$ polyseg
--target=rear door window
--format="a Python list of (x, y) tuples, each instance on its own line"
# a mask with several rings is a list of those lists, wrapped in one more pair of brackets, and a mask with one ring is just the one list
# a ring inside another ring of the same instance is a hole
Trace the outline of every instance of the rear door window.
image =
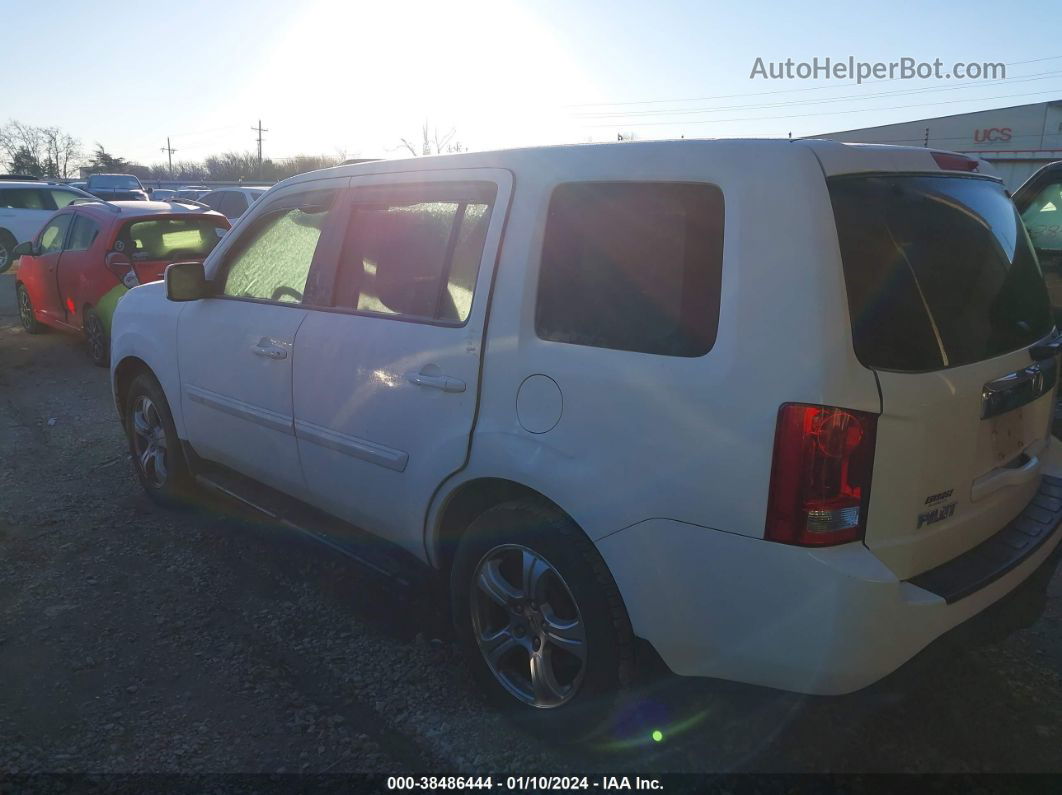
[(84, 251), (89, 249), (100, 232), (100, 226), (95, 220), (83, 215), (76, 215), (71, 232), (69, 241), (66, 247), (65, 251)]
[(569, 183), (558, 186), (551, 197), (546, 226), (536, 308), (536, 330), (539, 337), (550, 341), (662, 355), (692, 357), (706, 354), (714, 344), (719, 313), (723, 235), (723, 195), (713, 184), (621, 182), (615, 183)]
[(1030, 345), (1050, 332), (1053, 322), (1046, 286), (1028, 237), (1015, 208), (1002, 185), (993, 180), (947, 176), (880, 176), (832, 177), (829, 184), (846, 282), (855, 352), (862, 363), (871, 368), (909, 372), (929, 371), (978, 362)]
[(364, 188), (355, 193), (354, 209), (346, 237), (335, 289), (335, 305), (340, 308), (452, 325), (464, 324), (470, 314), (474, 291), (497, 187), (490, 183), (455, 183), (396, 188)]
[(13, 209), (38, 210), (53, 210), (57, 209), (46, 191), (34, 188), (16, 188), (0, 190), (0, 206)]

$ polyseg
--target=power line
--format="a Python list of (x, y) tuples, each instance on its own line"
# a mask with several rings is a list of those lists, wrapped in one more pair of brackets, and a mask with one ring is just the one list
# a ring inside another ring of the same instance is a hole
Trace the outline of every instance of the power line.
[[(945, 100), (929, 103), (921, 103), (897, 106), (867, 108), (785, 115), (736, 118), (730, 119), (710, 119), (679, 121), (636, 122), (633, 126), (637, 127), (652, 126), (674, 126), (682, 124), (703, 124), (767, 120), (827, 116), (854, 113), (923, 107), (969, 102), (1026, 97), (1057, 93), (1057, 88), (1045, 91), (953, 100)], [(619, 123), (584, 125), (584, 127), (597, 128), (607, 127), (615, 128)]]
[(261, 119), (258, 120), (257, 128), (251, 127), (252, 131), (257, 130), (257, 176), (261, 177), (262, 161), (262, 150), (263, 132), (268, 132), (268, 129), (263, 129)]
[(167, 137), (167, 143), (166, 147), (161, 148), (160, 151), (167, 152), (170, 176), (172, 180), (173, 174), (173, 165), (172, 156), (175, 151), (179, 151), (171, 147), (170, 137)]
[[(900, 80), (905, 78), (887, 78), (881, 80), (841, 83), (800, 88), (780, 89), (768, 91), (685, 98), (614, 102), (586, 103), (574, 103), (562, 106), (568, 108), (614, 107), (619, 106), (659, 104), (704, 101), (759, 96), (816, 91), (828, 89), (864, 85), (871, 85)], [(1006, 63), (1005, 66), (1014, 66), (1053, 60), (1062, 59), (1062, 55)]]
[(1014, 84), (1048, 79), (1062, 75), (1062, 69), (1009, 80), (983, 82), (979, 81), (967, 84), (935, 87), (927, 87), (875, 93), (863, 95), (850, 95), (821, 99), (804, 99), (757, 105), (733, 105), (708, 108), (639, 111), (573, 114), (573, 118), (618, 118), (623, 119), (640, 116), (692, 115), (730, 110), (745, 110), (820, 104), (894, 96), (898, 96), (946, 91), (963, 90), (971, 88), (996, 85), (1003, 83)]

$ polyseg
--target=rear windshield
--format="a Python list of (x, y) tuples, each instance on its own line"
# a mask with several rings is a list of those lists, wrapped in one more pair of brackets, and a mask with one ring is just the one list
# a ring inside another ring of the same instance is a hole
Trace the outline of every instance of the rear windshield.
[(220, 219), (202, 218), (169, 218), (134, 221), (127, 224), (120, 233), (115, 248), (128, 252), (133, 259), (144, 260), (176, 260), (183, 257), (203, 258), (213, 249), (227, 229)]
[(901, 371), (927, 371), (968, 364), (1028, 346), (1051, 331), (1053, 320), (1044, 279), (1017, 211), (1001, 185), (990, 180), (949, 176), (861, 176), (832, 178), (829, 184), (847, 287), (855, 351), (860, 361), (868, 367)]

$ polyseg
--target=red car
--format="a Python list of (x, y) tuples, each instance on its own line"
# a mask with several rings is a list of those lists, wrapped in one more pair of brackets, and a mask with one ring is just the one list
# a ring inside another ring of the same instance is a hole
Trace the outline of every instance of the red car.
[(16, 278), (17, 301), (21, 323), (28, 333), (39, 333), (44, 325), (85, 335), (92, 361), (102, 367), (109, 362), (110, 322), (116, 303), (127, 290), (140, 284), (162, 279), (167, 266), (174, 261), (202, 261), (231, 226), (225, 217), (201, 204), (180, 200), (171, 202), (131, 201), (108, 202), (100, 200), (73, 203), (55, 214), (46, 223), (34, 241), (21, 244), (13, 252), (19, 259)]

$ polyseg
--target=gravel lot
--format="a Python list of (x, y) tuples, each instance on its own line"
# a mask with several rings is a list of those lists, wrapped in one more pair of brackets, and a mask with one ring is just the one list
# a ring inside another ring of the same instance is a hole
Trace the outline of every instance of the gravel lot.
[[(215, 503), (185, 514), (159, 510), (144, 497), (133, 479), (104, 371), (91, 366), (80, 340), (57, 332), (31, 337), (18, 326), (11, 273), (0, 278), (0, 773), (45, 771), (140, 772), (398, 772), (506, 774), (585, 772), (814, 771), (1062, 771), (1062, 585), (1055, 556), (1019, 594), (957, 634), (949, 635), (881, 684), (849, 697), (821, 700), (711, 682), (661, 680), (631, 697), (632, 731), (594, 749), (551, 746), (530, 738), (484, 707), (460, 663), (437, 608), (423, 593), (395, 591), (334, 553)], [(642, 739), (658, 726), (666, 734), (660, 744)], [(1008, 630), (1020, 618), (1026, 628)]]

